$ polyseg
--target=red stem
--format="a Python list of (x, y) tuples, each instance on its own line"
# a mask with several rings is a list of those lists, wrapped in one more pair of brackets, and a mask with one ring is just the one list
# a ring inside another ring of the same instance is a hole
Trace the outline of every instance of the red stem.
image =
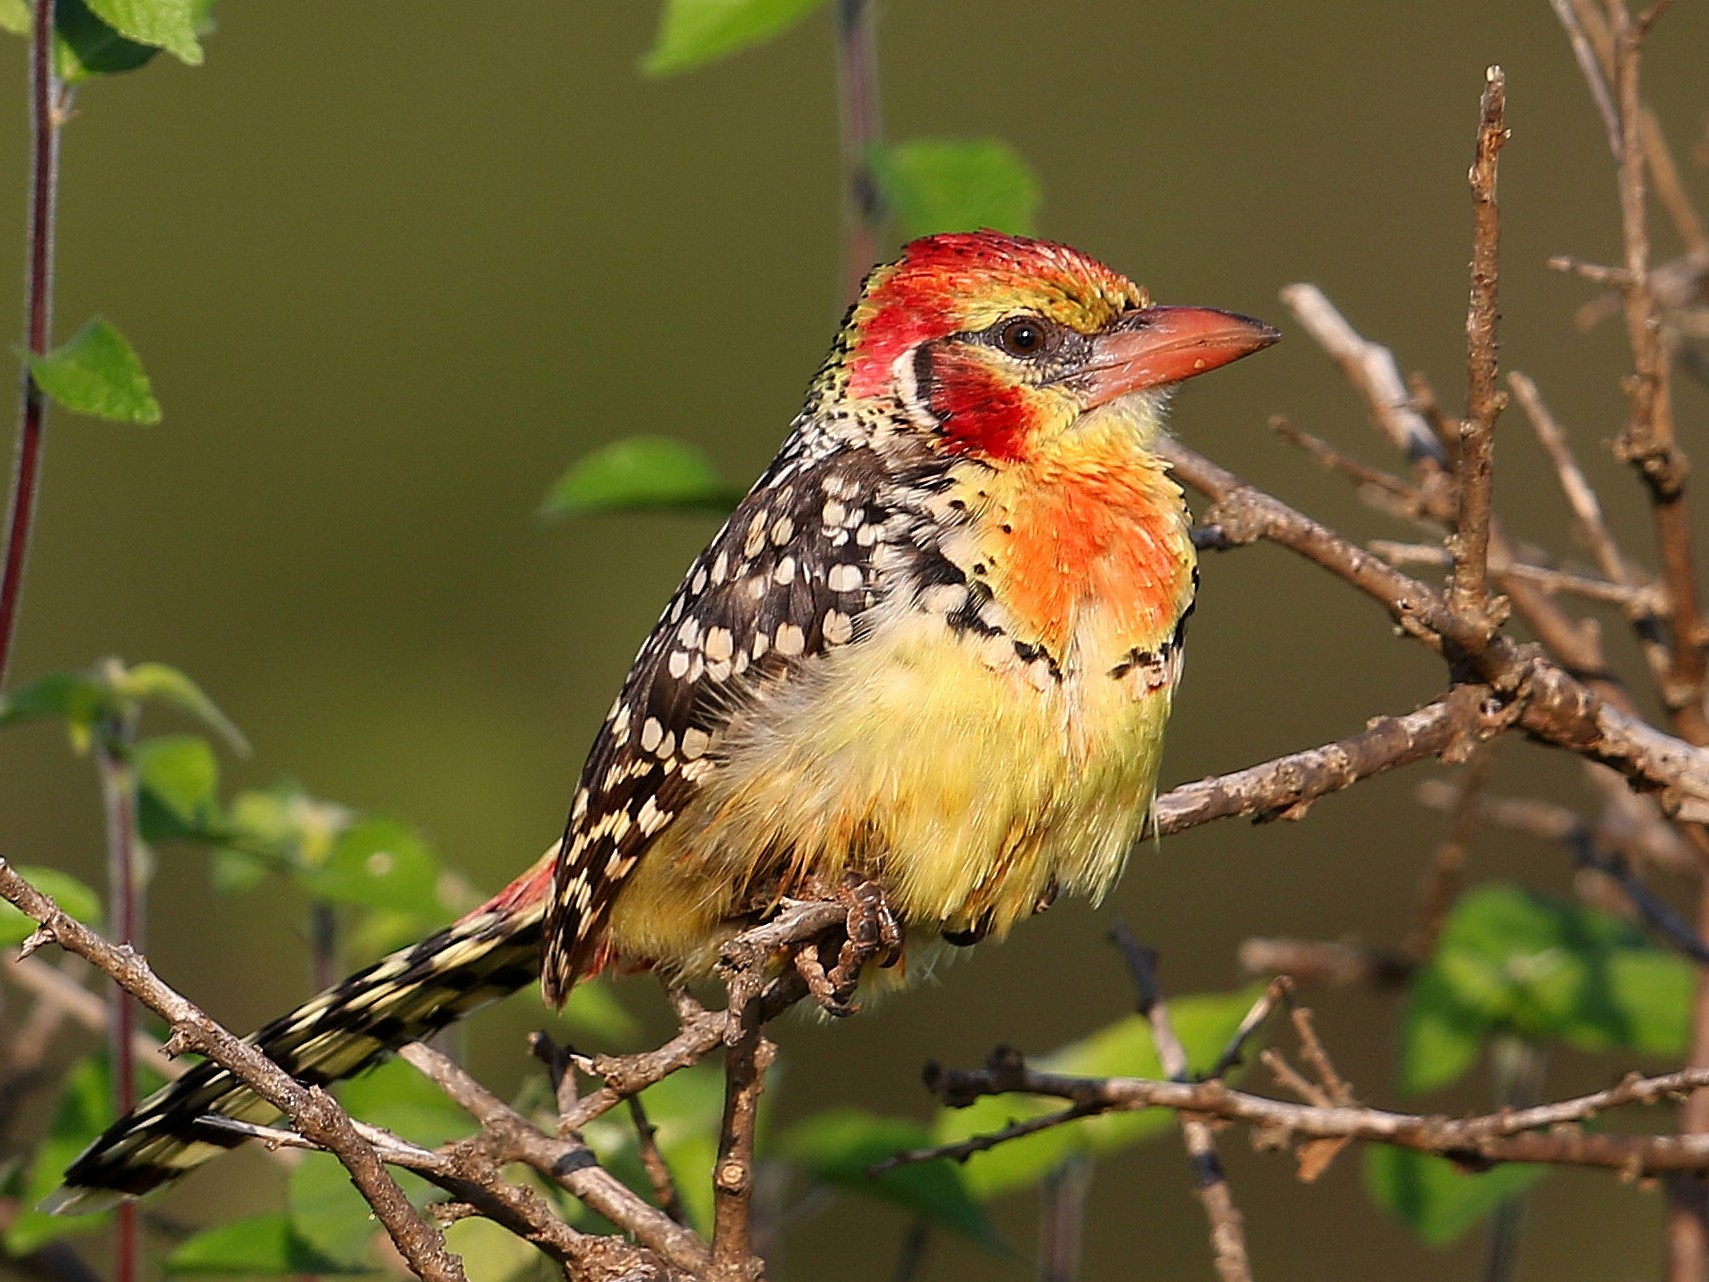
[[(54, 219), (58, 166), (59, 121), (56, 108), (61, 86), (52, 66), (52, 0), (34, 0), (31, 49), (30, 111), (32, 143), (26, 307), (27, 346), (31, 353), (46, 353), (51, 320)], [(46, 416), (46, 402), (26, 368), (21, 375), (19, 434), (14, 475), (8, 510), (5, 561), (0, 576), (0, 689), (4, 689), (39, 476), (41, 445)]]

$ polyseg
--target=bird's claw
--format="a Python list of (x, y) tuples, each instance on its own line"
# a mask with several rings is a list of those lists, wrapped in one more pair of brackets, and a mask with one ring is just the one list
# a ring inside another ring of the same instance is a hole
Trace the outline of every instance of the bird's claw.
[(876, 961), (881, 968), (893, 967), (902, 956), (903, 930), (886, 901), (882, 888), (874, 882), (849, 873), (831, 896), (847, 905), (844, 936), (831, 967), (824, 964), (829, 942), (812, 942), (795, 949), (793, 965), (806, 983), (812, 998), (829, 1014), (840, 1017), (855, 1013), (860, 1005), (853, 1000), (866, 964)]

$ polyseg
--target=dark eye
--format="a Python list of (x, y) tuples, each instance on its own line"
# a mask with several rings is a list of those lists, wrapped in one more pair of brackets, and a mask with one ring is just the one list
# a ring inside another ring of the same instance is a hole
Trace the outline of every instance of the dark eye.
[(1016, 318), (1003, 324), (997, 334), (997, 341), (1002, 350), (1011, 356), (1024, 359), (1039, 355), (1048, 345), (1048, 333), (1043, 323), (1033, 318)]

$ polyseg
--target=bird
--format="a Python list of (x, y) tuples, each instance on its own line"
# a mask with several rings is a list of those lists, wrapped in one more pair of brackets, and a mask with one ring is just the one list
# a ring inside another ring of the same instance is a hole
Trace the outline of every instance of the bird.
[[(1155, 305), (1146, 290), (1087, 254), (1060, 243), (984, 230), (918, 238), (868, 275), (775, 458), (689, 569), (635, 659), (588, 753), (561, 841), (493, 898), (428, 939), (384, 958), (254, 1033), (249, 1040), (305, 1085), (340, 1080), (539, 977), (548, 1003), (561, 1005), (583, 976), (639, 966), (682, 980), (710, 973), (724, 943), (789, 900), (865, 887), (895, 940), (960, 945), (1001, 938), (1063, 893), (1097, 899), (1114, 883), (1146, 823), (1199, 576), (1184, 496), (1156, 449), (1175, 385), (1272, 345), (1281, 335), (1265, 323), (1223, 309)], [(225, 1070), (205, 1061), (122, 1117), (71, 1164), (49, 1210), (89, 1212), (167, 1185), (242, 1138), (201, 1118), (272, 1121), (278, 1113)]]

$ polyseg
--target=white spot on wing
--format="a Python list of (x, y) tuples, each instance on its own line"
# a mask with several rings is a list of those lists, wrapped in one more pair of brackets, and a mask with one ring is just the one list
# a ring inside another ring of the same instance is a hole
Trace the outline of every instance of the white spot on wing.
[(832, 591), (847, 592), (858, 590), (862, 585), (862, 575), (858, 566), (844, 562), (831, 567), (827, 577), (827, 585)]
[(734, 651), (734, 639), (730, 629), (723, 627), (713, 627), (707, 631), (702, 648), (706, 659), (711, 662), (729, 660)]

